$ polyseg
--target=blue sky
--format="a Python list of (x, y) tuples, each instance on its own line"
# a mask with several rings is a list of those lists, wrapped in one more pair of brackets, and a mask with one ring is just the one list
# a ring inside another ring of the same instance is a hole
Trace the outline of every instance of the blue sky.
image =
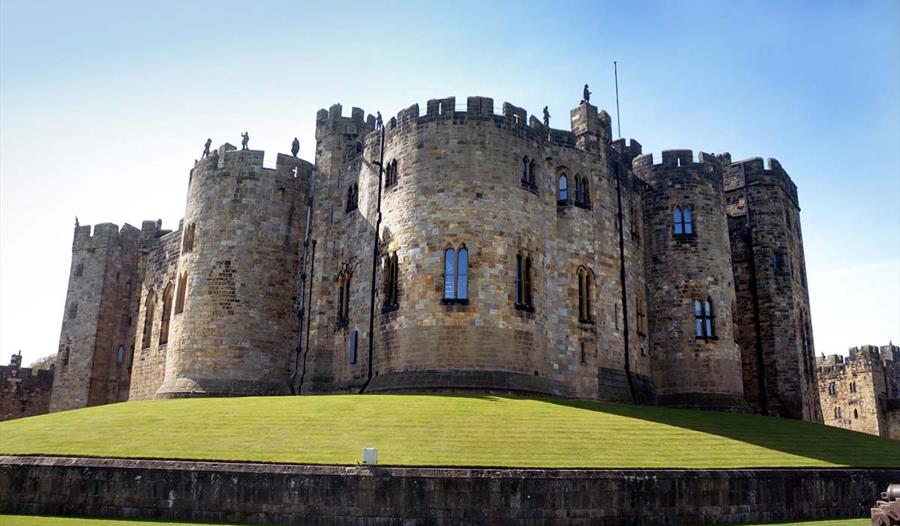
[(21, 348), (27, 362), (55, 351), (63, 312), (75, 215), (85, 224), (163, 219), (164, 227), (175, 228), (183, 213), (188, 172), (206, 139), (237, 144), (242, 130), (250, 131), (252, 148), (286, 152), (294, 136), (300, 137), (302, 157), (313, 159), (315, 111), (336, 102), (388, 114), (435, 97), (483, 95), (518, 105), (537, 115), (548, 104), (554, 127), (569, 129), (568, 111), (579, 102), (582, 84), (590, 82), (594, 102), (614, 115), (613, 59), (619, 63), (623, 136), (639, 139), (649, 153), (674, 148), (732, 153), (734, 158), (777, 157), (799, 187), (817, 353), (841, 353), (853, 345), (900, 340), (900, 1), (862, 2), (673, 1), (653, 2), (113, 2), (51, 2), (6, 0), (0, 3), (0, 361)]

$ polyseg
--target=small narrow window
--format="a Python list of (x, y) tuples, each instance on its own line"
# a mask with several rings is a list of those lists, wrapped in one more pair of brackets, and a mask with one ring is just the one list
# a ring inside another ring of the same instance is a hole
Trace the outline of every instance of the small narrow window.
[(75, 272), (75, 277), (81, 277), (83, 274), (84, 269), (84, 265), (83, 263), (79, 263), (76, 267)]
[(828, 391), (831, 396), (835, 396), (836, 394), (836, 386), (835, 382), (831, 382), (828, 387)]
[(178, 279), (178, 289), (176, 294), (175, 307), (175, 314), (179, 314), (183, 312), (186, 292), (186, 283), (187, 279), (186, 272), (183, 272)]
[(574, 199), (575, 205), (581, 205), (581, 185), (580, 176), (576, 174), (573, 180)]
[(593, 323), (592, 306), (593, 271), (584, 267), (579, 267), (577, 274), (578, 282), (578, 286), (579, 322), (584, 323)]
[(69, 362), (70, 352), (70, 347), (67, 345), (64, 350), (62, 360), (62, 364), (63, 366), (67, 366)]
[(535, 165), (535, 161), (531, 160), (529, 167), (529, 184), (532, 188), (536, 188)]
[(348, 360), (350, 364), (356, 364), (358, 359), (357, 352), (358, 335), (358, 331), (354, 329), (350, 333), (348, 343)]
[(120, 344), (117, 349), (116, 352), (116, 363), (119, 364), (123, 363), (124, 359), (124, 354), (125, 350), (123, 345)]
[(586, 355), (585, 342), (581, 340), (580, 345), (580, 361), (581, 365), (586, 365)]
[(521, 167), (521, 179), (524, 184), (529, 185), (529, 166), (530, 164), (529, 159), (526, 155), (522, 160)]
[(75, 319), (77, 316), (78, 304), (73, 302), (69, 307), (68, 315), (69, 319)]
[(385, 287), (384, 292), (385, 296), (383, 310), (395, 310), (399, 304), (399, 280), (398, 257), (396, 252), (386, 259), (385, 274)]
[(516, 257), (515, 280), (515, 301), (516, 305), (524, 305), (524, 295), (522, 274), (523, 270), (523, 261), (521, 255), (517, 253)]
[(706, 300), (694, 300), (695, 332), (696, 337), (706, 339), (711, 339), (715, 338), (714, 323), (714, 317), (711, 298), (708, 297)]
[(452, 247), (445, 250), (444, 265), (444, 299), (456, 299), (456, 290), (455, 283), (456, 279), (455, 264), (455, 251)]
[(533, 307), (533, 296), (532, 289), (533, 275), (532, 260), (531, 256), (527, 256), (525, 260), (525, 270), (524, 274), (525, 304), (529, 308)]
[(468, 303), (468, 251), (465, 246), (461, 246), (456, 252), (453, 248), (446, 249), (444, 253), (444, 292), (443, 301), (446, 303)]
[(677, 206), (674, 211), (674, 232), (677, 236), (684, 233), (684, 223), (682, 210)]
[(184, 228), (182, 242), (182, 253), (188, 253), (192, 252), (194, 243), (195, 224), (191, 223)]
[(858, 410), (856, 409), (854, 409), (853, 414), (854, 415), (853, 417), (854, 419), (858, 419)]
[(349, 311), (350, 287), (352, 275), (348, 272), (340, 274), (339, 279), (339, 290), (338, 313), (338, 327), (346, 327), (349, 323)]
[(528, 310), (533, 309), (532, 278), (532, 261), (531, 256), (527, 256), (523, 257), (521, 253), (516, 255), (515, 272), (515, 304), (517, 308)]
[(588, 179), (586, 176), (582, 181), (582, 205), (586, 208), (590, 208), (591, 204), (590, 193), (590, 189)]
[(564, 172), (559, 178), (558, 183), (558, 204), (563, 205), (568, 203), (568, 180), (567, 176)]
[(457, 299), (464, 300), (468, 300), (468, 251), (464, 246), (458, 250), (458, 269), (457, 292)]
[(356, 183), (349, 185), (347, 192), (347, 199), (345, 208), (347, 213), (349, 213), (356, 210), (358, 206), (358, 186)]
[(396, 159), (391, 161), (387, 165), (386, 170), (386, 174), (385, 187), (390, 187), (394, 185), (398, 182), (398, 162)]
[(155, 292), (151, 289), (148, 293), (145, 302), (145, 312), (144, 325), (142, 335), (142, 349), (150, 348), (151, 342), (151, 337), (155, 307)]
[(644, 336), (646, 333), (646, 316), (644, 310), (644, 303), (642, 298), (638, 296), (635, 301), (636, 307), (637, 333), (640, 336)]
[(168, 339), (171, 314), (173, 304), (174, 288), (173, 284), (169, 283), (164, 290), (163, 295), (163, 309), (161, 315), (161, 321), (159, 339), (159, 345), (163, 345), (167, 343)]
[(852, 393), (856, 393), (857, 391), (857, 389), (856, 382), (851, 382), (850, 385), (850, 392)]
[(693, 226), (692, 213), (691, 209), (687, 207), (683, 209), (684, 227), (684, 233), (688, 235), (693, 234), (694, 231)]

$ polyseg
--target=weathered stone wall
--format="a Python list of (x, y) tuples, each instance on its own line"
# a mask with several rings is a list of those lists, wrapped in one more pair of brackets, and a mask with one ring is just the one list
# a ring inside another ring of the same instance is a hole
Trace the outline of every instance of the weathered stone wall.
[(130, 351), (126, 349), (119, 353), (119, 346), (127, 346), (134, 333), (131, 312), (134, 284), (138, 279), (137, 269), (141, 231), (127, 224), (120, 229), (115, 224), (106, 223), (94, 226), (76, 226), (73, 244), (73, 254), (64, 316), (61, 331), (50, 410), (56, 411), (125, 400), (128, 394)]
[[(743, 411), (748, 407), (743, 397), (740, 354), (734, 339), (732, 315), (735, 300), (721, 170), (718, 160), (702, 152), (696, 163), (690, 150), (663, 151), (661, 164), (653, 165), (653, 155), (643, 155), (633, 160), (634, 172), (649, 185), (644, 195), (644, 221), (647, 238), (648, 318), (653, 360), (654, 381), (659, 403), (686, 407), (702, 407)], [(697, 336), (696, 321), (695, 302), (704, 303), (708, 298), (712, 304), (712, 334)], [(675, 209), (691, 211), (691, 231), (675, 232)]]
[(288, 391), (289, 367), (296, 338), (298, 246), (302, 240), (305, 218), (303, 212), (307, 194), (311, 168), (310, 163), (279, 154), (275, 169), (263, 168), (264, 151), (237, 150), (226, 144), (214, 155), (202, 160), (192, 171), (183, 229), (193, 228), (192, 249), (182, 251), (176, 276), (187, 279), (183, 313), (173, 315), (167, 350), (164, 382), (155, 393), (157, 397), (269, 394), (282, 394)]
[(30, 368), (21, 366), (21, 353), (12, 355), (9, 366), (0, 366), (0, 421), (47, 413), (49, 409), (52, 384), (53, 384), (54, 366), (47, 370), (34, 371)]
[(848, 358), (838, 355), (822, 356), (817, 360), (818, 390), (824, 421), (828, 425), (893, 438), (900, 438), (898, 415), (900, 411), (900, 400), (892, 395), (900, 382), (900, 372), (896, 358), (900, 353), (900, 349), (893, 345), (881, 347), (867, 345), (850, 349)]
[(776, 159), (769, 159), (767, 168), (759, 158), (732, 163), (729, 154), (718, 157), (724, 162), (725, 184), (735, 286), (738, 301), (736, 337), (742, 352), (745, 395), (754, 411), (821, 422), (822, 418), (815, 378), (815, 362), (805, 264), (796, 187)]
[(28, 457), (0, 457), (0, 513), (53, 514), (207, 521), (360, 525), (377, 524), (392, 525), (571, 524), (575, 525), (690, 524), (749, 523), (865, 516), (881, 491), (900, 478), (899, 469), (603, 470), (384, 468), (195, 462)]

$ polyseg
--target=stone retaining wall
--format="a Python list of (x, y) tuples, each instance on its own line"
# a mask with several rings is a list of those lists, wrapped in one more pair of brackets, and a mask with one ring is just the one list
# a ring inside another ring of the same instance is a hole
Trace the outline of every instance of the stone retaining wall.
[(182, 461), (0, 456), (0, 513), (52, 514), (233, 522), (367, 525), (556, 524), (595, 525), (658, 524), (716, 524), (866, 516), (877, 495), (890, 483), (900, 481), (900, 469), (591, 470), (323, 466)]

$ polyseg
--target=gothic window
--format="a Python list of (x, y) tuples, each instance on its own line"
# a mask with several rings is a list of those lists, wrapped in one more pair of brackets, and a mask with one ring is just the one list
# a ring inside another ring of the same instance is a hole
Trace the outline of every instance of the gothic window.
[(75, 272), (75, 277), (81, 277), (83, 274), (84, 269), (84, 265), (83, 263), (79, 263), (76, 267)]
[(74, 302), (70, 304), (68, 312), (68, 317), (71, 319), (75, 319), (77, 315), (78, 305), (78, 304)]
[(396, 159), (389, 162), (386, 167), (385, 189), (394, 185), (398, 182), (398, 163)]
[(346, 212), (348, 213), (353, 211), (357, 209), (358, 205), (358, 186), (355, 182), (354, 184), (349, 185), (347, 193)]
[(184, 304), (186, 292), (186, 283), (187, 277), (184, 271), (178, 279), (178, 287), (176, 295), (175, 306), (175, 314), (179, 314), (183, 312), (184, 308)]
[(116, 363), (119, 364), (123, 363), (124, 359), (124, 346), (120, 344), (117, 349), (116, 352)]
[(646, 318), (644, 302), (642, 296), (637, 296), (635, 303), (636, 307), (637, 333), (640, 336), (644, 336), (646, 333)]
[(841, 409), (838, 405), (834, 409), (834, 416), (837, 420), (838, 419), (842, 418), (842, 414)]
[(688, 207), (680, 208), (682, 207), (676, 207), (674, 213), (674, 233), (677, 235), (691, 235), (694, 233), (692, 213), (691, 209)]
[(850, 385), (850, 392), (852, 393), (856, 393), (857, 391), (857, 387), (856, 382), (851, 382)]
[(708, 297), (704, 300), (694, 300), (695, 329), (695, 334), (696, 338), (711, 339), (715, 338), (714, 323), (714, 317), (711, 298)]
[(452, 248), (446, 249), (444, 253), (444, 290), (443, 301), (446, 303), (453, 303), (457, 302), (464, 303), (468, 302), (468, 251), (465, 246), (461, 246), (457, 252)]
[(182, 253), (187, 253), (192, 252), (194, 243), (195, 225), (193, 222), (184, 228), (182, 243)]
[(170, 281), (167, 285), (163, 293), (163, 304), (161, 316), (161, 321), (159, 337), (159, 345), (163, 345), (167, 343), (168, 339), (171, 314), (174, 292), (174, 286)]
[(592, 306), (592, 291), (594, 278), (594, 274), (591, 270), (581, 266), (577, 270), (578, 286), (578, 304), (579, 322), (586, 323), (593, 323)]
[(346, 327), (349, 323), (349, 304), (351, 288), (350, 287), (352, 274), (348, 272), (343, 272), (339, 277), (338, 325), (340, 327)]
[(558, 184), (558, 205), (564, 205), (568, 203), (568, 178), (566, 173), (562, 173), (559, 177)]
[(574, 180), (574, 204), (579, 207), (586, 208), (590, 208), (590, 196), (588, 178), (576, 174)]
[(145, 301), (145, 312), (144, 325), (142, 335), (142, 349), (149, 348), (151, 343), (151, 337), (155, 306), (156, 297), (155, 296), (155, 292), (151, 289), (147, 294)]
[(533, 295), (532, 291), (533, 277), (533, 268), (531, 256), (523, 256), (521, 253), (516, 255), (515, 282), (515, 289), (516, 293), (515, 308), (525, 310), (533, 310)]
[(829, 395), (834, 396), (836, 396), (836, 386), (835, 382), (831, 382), (829, 385), (828, 389)]
[(522, 186), (531, 190), (536, 190), (535, 173), (534, 175), (535, 167), (535, 161), (530, 159), (526, 156), (522, 158), (521, 167), (521, 182)]
[(398, 257), (395, 251), (391, 256), (386, 259), (385, 264), (384, 296), (383, 311), (395, 310), (399, 305), (399, 282)]

